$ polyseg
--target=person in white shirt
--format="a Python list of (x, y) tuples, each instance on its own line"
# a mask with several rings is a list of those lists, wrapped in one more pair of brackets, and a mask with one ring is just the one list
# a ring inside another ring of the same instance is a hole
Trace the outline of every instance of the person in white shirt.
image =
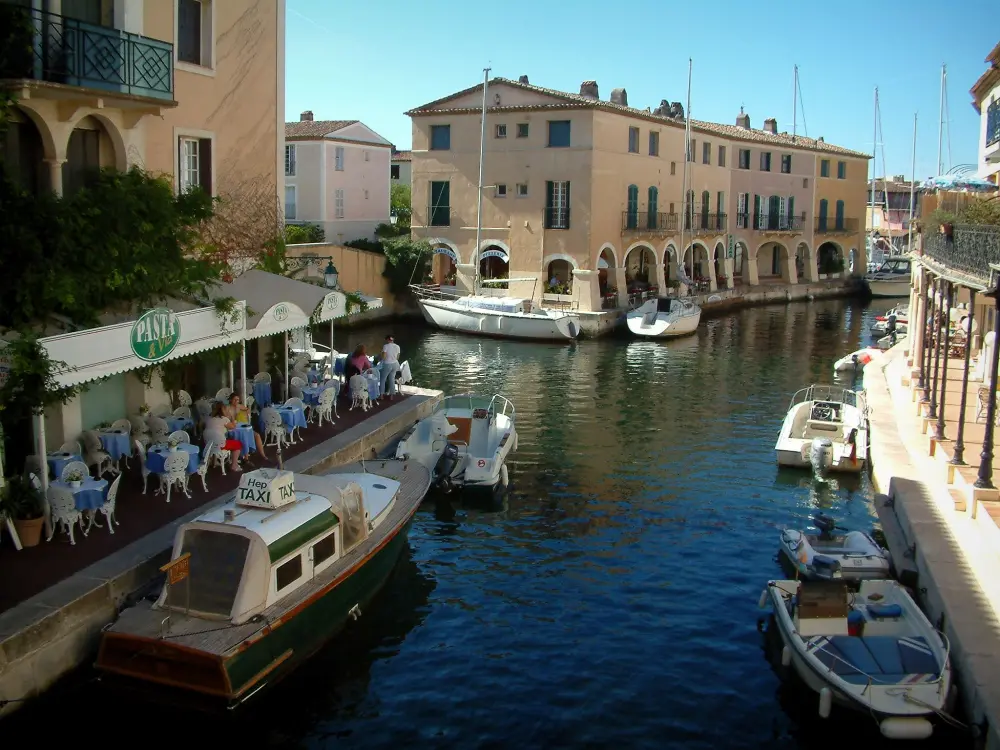
[(382, 397), (388, 396), (391, 400), (396, 392), (396, 376), (400, 368), (399, 360), (400, 348), (394, 341), (392, 335), (387, 335), (381, 354), (381, 367), (380, 390)]

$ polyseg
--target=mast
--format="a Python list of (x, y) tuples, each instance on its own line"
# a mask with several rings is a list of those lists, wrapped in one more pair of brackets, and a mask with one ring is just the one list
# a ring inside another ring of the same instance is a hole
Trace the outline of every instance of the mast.
[(792, 139), (794, 143), (796, 138), (797, 118), (797, 104), (798, 82), (798, 67), (796, 63), (794, 66), (793, 91), (793, 128)]
[(479, 257), (482, 229), (482, 203), (485, 145), (487, 117), (487, 94), (489, 75), (491, 68), (487, 67), (484, 71), (482, 106), (481, 141), (480, 146), (478, 188), (477, 213), (476, 241), (473, 257), (475, 266), (474, 271), (474, 280), (473, 295), (477, 294), (479, 290), (479, 270), (480, 264)]
[(942, 65), (940, 94), (939, 115), (938, 150), (937, 151), (937, 176), (941, 175), (943, 171), (942, 156), (942, 143), (944, 123), (945, 100), (946, 80), (946, 65)]
[(911, 179), (910, 200), (908, 230), (907, 241), (907, 252), (912, 252), (912, 229), (914, 212), (915, 194), (915, 169), (916, 147), (917, 125), (917, 113), (914, 114), (913, 135), (913, 141), (911, 163)]
[(879, 105), (878, 94), (878, 87), (876, 86), (874, 92), (873, 145), (872, 171), (870, 192), (870, 197), (871, 225), (872, 229), (869, 234), (870, 252), (873, 257), (875, 253), (874, 231), (875, 223), (875, 181), (877, 165)]
[[(682, 219), (680, 230), (680, 264), (679, 274), (687, 275), (684, 267), (686, 260), (686, 249), (684, 243), (684, 224), (689, 220), (693, 222), (693, 205), (688, 207), (688, 176), (689, 164), (693, 157), (691, 153), (690, 126), (691, 116), (690, 105), (692, 61), (689, 57), (688, 83), (685, 114), (685, 123), (684, 166), (682, 174), (682, 203), (684, 215)], [(694, 264), (692, 255), (692, 276), (694, 272)]]

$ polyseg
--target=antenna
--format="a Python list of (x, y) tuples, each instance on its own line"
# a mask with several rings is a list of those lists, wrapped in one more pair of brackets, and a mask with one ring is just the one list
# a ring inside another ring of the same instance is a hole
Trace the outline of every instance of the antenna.
[(798, 67), (796, 63), (793, 69), (794, 74), (793, 81), (793, 126), (792, 139), (794, 143), (796, 138), (797, 118), (797, 104), (798, 82)]

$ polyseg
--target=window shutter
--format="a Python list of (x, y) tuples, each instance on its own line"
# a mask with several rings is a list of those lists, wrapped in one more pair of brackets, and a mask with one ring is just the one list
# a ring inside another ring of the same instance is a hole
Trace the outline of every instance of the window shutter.
[(199, 139), (199, 180), (201, 188), (210, 195), (212, 194), (212, 143), (211, 139)]
[(795, 214), (794, 211), (794, 196), (789, 196), (787, 204), (787, 214), (789, 221), (789, 228), (792, 228), (791, 225), (794, 221)]
[(570, 228), (570, 181), (565, 181), (565, 202), (562, 223), (563, 228), (568, 229)]
[(758, 229), (759, 227), (761, 199), (759, 195), (755, 194), (754, 197), (753, 226), (754, 229)]
[(183, 138), (177, 138), (177, 185), (178, 193), (184, 192), (185, 188), (185, 165), (183, 145)]

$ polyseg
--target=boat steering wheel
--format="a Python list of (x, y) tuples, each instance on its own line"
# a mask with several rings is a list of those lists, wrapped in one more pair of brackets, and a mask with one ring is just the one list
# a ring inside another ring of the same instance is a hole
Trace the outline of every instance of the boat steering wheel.
[(813, 418), (818, 420), (827, 421), (832, 421), (833, 415), (833, 408), (830, 406), (825, 404), (815, 405), (813, 412)]

